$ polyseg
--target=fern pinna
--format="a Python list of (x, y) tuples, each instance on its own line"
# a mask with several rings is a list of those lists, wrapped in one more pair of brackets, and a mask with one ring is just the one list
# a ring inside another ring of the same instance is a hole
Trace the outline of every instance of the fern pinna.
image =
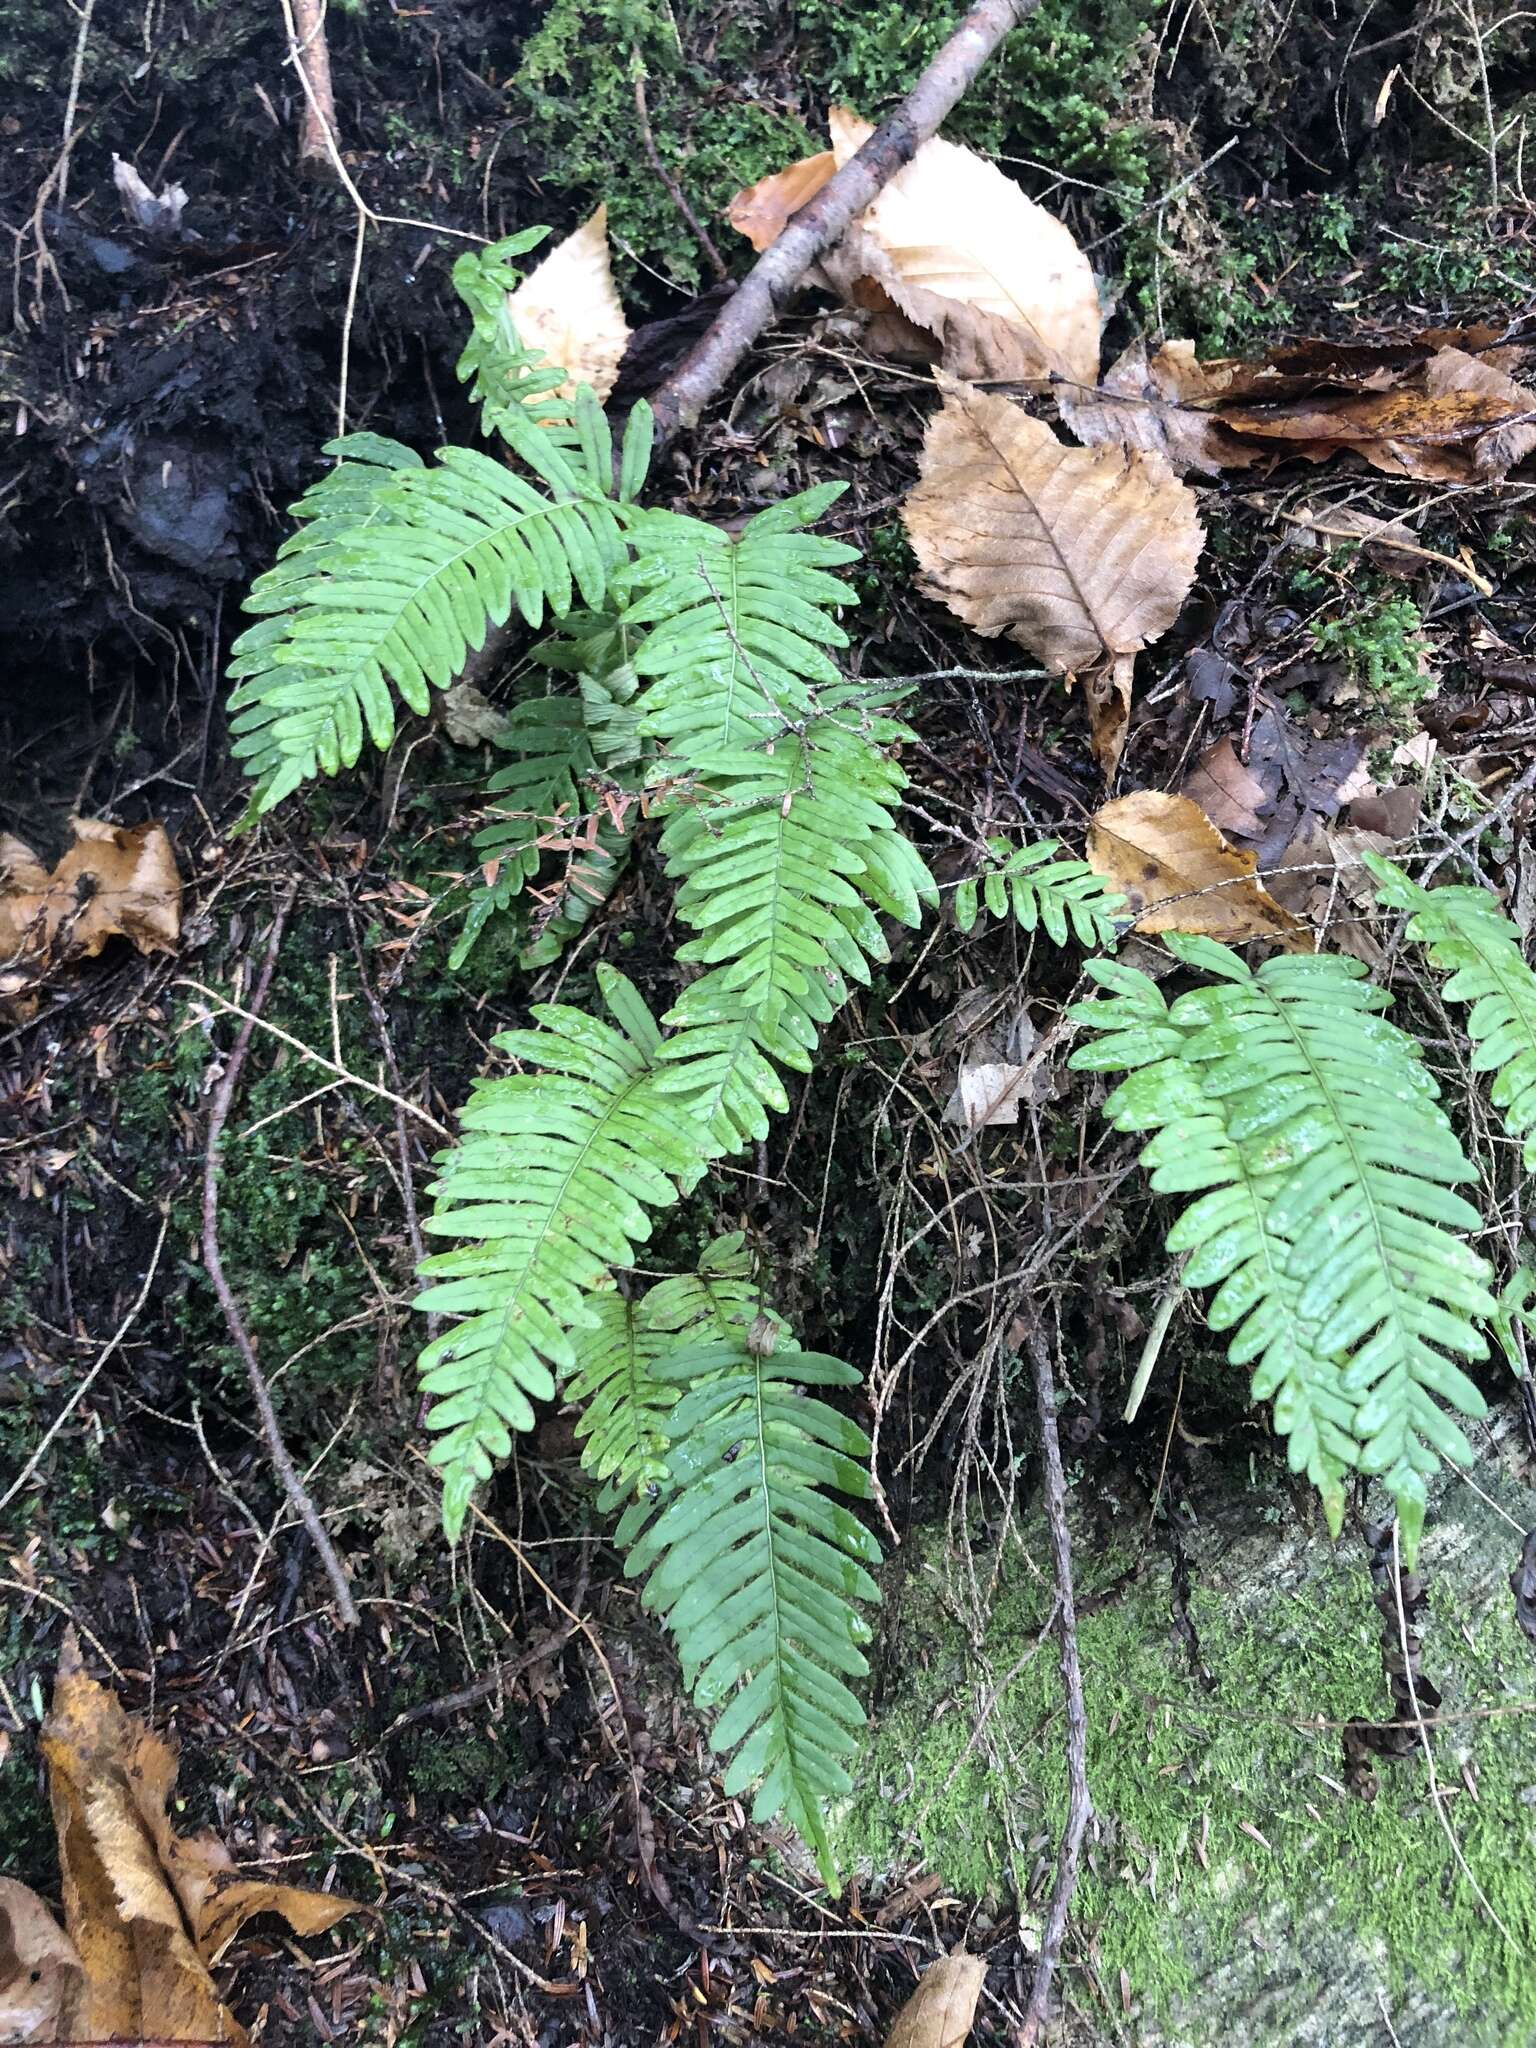
[(1451, 1411), (1477, 1419), (1486, 1403), (1457, 1360), (1487, 1356), (1481, 1325), (1495, 1313), (1488, 1265), (1461, 1234), (1478, 1228), (1479, 1214), (1455, 1189), (1475, 1179), (1413, 1040), (1379, 1014), (1389, 1001), (1355, 960), (1331, 955), (1274, 957), (1255, 971), (1213, 940), (1168, 934), (1169, 950), (1216, 981), (1167, 1003), (1152, 979), (1120, 962), (1089, 961), (1088, 972), (1112, 993), (1076, 1007), (1075, 1019), (1098, 1035), (1071, 1056), (1076, 1068), (1130, 1071), (1104, 1105), (1116, 1128), (1155, 1133), (1142, 1154), (1158, 1192), (1198, 1194), (1170, 1231), (1169, 1249), (1189, 1253), (1185, 1282), (1218, 1289), (1207, 1312), (1214, 1328), (1229, 1329), (1232, 1362), (1253, 1366), (1253, 1397), (1274, 1402), (1275, 1427), (1287, 1437), (1291, 1464), (1318, 1484), (1334, 1532), (1342, 1523), (1344, 1475), (1351, 1469), (1381, 1477), (1397, 1503), (1410, 1556), (1422, 1525), (1426, 1479), (1442, 1456), (1466, 1465), (1473, 1454)]

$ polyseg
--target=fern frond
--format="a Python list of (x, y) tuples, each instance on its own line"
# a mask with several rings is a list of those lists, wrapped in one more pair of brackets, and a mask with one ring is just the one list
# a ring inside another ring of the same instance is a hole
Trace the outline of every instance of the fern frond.
[(837, 1889), (824, 1820), (826, 1803), (850, 1790), (846, 1766), (865, 1716), (845, 1680), (863, 1675), (869, 1630), (854, 1602), (879, 1598), (867, 1566), (879, 1563), (878, 1545), (854, 1515), (827, 1495), (867, 1498), (867, 1440), (854, 1423), (802, 1389), (853, 1385), (859, 1374), (838, 1359), (786, 1348), (758, 1357), (738, 1339), (688, 1348), (663, 1360), (657, 1371), (687, 1390), (665, 1420), (671, 1442), (687, 1447), (687, 1467), (674, 1466), (674, 1489), (659, 1511), (644, 1501), (629, 1509), (618, 1530), (632, 1576), (651, 1570), (644, 1602), (668, 1621), (678, 1644), (686, 1681), (701, 1709), (725, 1705), (711, 1736), (719, 1753), (735, 1752), (724, 1781), (728, 1797), (757, 1786), (752, 1818), (762, 1824), (783, 1813), (812, 1848), (828, 1887)]
[(443, 1156), (428, 1232), (457, 1243), (423, 1262), (427, 1287), (417, 1305), (462, 1319), (426, 1346), (420, 1360), (423, 1390), (437, 1398), (427, 1423), (441, 1434), (430, 1455), (443, 1473), (445, 1527), (456, 1535), (474, 1488), (511, 1449), (511, 1431), (532, 1427), (532, 1401), (551, 1397), (557, 1376), (577, 1369), (572, 1329), (593, 1326), (592, 1296), (611, 1266), (627, 1267), (650, 1232), (652, 1212), (668, 1207), (697, 1180), (714, 1146), (683, 1104), (655, 1087), (656, 1025), (630, 984), (607, 967), (597, 970), (612, 1025), (560, 1004), (534, 1008), (538, 1029), (506, 1032), (493, 1043), (532, 1070), (479, 1082), (462, 1115), (460, 1143)]
[(267, 617), (236, 640), (229, 673), (238, 680), (230, 700), (234, 750), (256, 782), (251, 811), (260, 816), (309, 777), (355, 764), (366, 736), (382, 749), (394, 738), (396, 692), (418, 714), (429, 710), (431, 687), (446, 688), (492, 627), (504, 624), (515, 606), (531, 627), (568, 611), (577, 591), (588, 606), (599, 607), (624, 550), (620, 512), (588, 487), (551, 444), (527, 456), (550, 495), (473, 451), (446, 449), (437, 468), (399, 464), (343, 441), (330, 444), (330, 451), (386, 472), (379, 480), (348, 479), (347, 500), (368, 508), (356, 523), (333, 510), (338, 498), (311, 493), (319, 512), (287, 544), (273, 570), (256, 581), (245, 608)]
[(1386, 906), (1408, 912), (1407, 936), (1424, 946), (1432, 966), (1450, 973), (1442, 992), (1448, 1000), (1471, 1005), (1466, 1028), (1474, 1046), (1473, 1071), (1494, 1075), (1490, 1094), (1511, 1135), (1522, 1143), (1524, 1169), (1536, 1172), (1536, 977), (1525, 958), (1520, 932), (1482, 888), (1452, 886), (1424, 889), (1379, 855), (1368, 852), (1361, 857), (1378, 884), (1378, 899)]
[[(1079, 1020), (1107, 1029), (1106, 1039), (1073, 1055), (1077, 1066), (1145, 1066), (1110, 1099), (1115, 1115), (1169, 1123), (1160, 1091), (1196, 1083), (1186, 1106), (1217, 1118), (1226, 1147), (1192, 1127), (1154, 1140), (1153, 1164), (1210, 1189), (1177, 1223), (1169, 1245), (1190, 1252), (1195, 1277), (1228, 1287), (1218, 1313), (1238, 1329), (1228, 1353), (1237, 1362), (1260, 1358), (1256, 1387), (1291, 1392), (1280, 1425), (1303, 1413), (1321, 1452), (1342, 1465), (1346, 1431), (1337, 1395), (1353, 1406), (1348, 1426), (1358, 1469), (1381, 1477), (1397, 1501), (1410, 1551), (1422, 1522), (1425, 1478), (1442, 1456), (1468, 1464), (1472, 1450), (1447, 1408), (1474, 1418), (1486, 1413), (1482, 1395), (1454, 1359), (1487, 1356), (1480, 1324), (1494, 1313), (1487, 1263), (1458, 1235), (1480, 1219), (1453, 1188), (1475, 1179), (1412, 1039), (1377, 1014), (1388, 999), (1364, 981), (1361, 963), (1334, 955), (1284, 956), (1250, 971), (1235, 954), (1209, 940), (1168, 935), (1169, 950), (1220, 979), (1155, 1013), (1143, 990), (1116, 1003), (1083, 1005)], [(1271, 1346), (1284, 1323), (1291, 1324), (1301, 1359)], [(1179, 1072), (1160, 1076), (1156, 1063), (1171, 1060)], [(1314, 1368), (1336, 1366), (1337, 1381)], [(1107, 981), (1104, 962), (1089, 970)]]
[(1050, 839), (1017, 847), (1003, 837), (986, 840), (987, 865), (980, 875), (962, 880), (954, 890), (953, 909), (956, 923), (965, 934), (973, 930), (982, 907), (998, 920), (1010, 915), (1028, 935), (1040, 927), (1057, 946), (1065, 946), (1070, 929), (1085, 948), (1112, 948), (1116, 942), (1126, 899), (1106, 889), (1102, 880), (1087, 864), (1074, 858), (1052, 859), (1061, 850), (1059, 841)]
[(571, 1332), (578, 1363), (563, 1392), (581, 1407), (576, 1434), (586, 1441), (581, 1462), (592, 1476), (607, 1483), (598, 1504), (609, 1509), (638, 1493), (658, 1496), (669, 1475), (666, 1414), (681, 1396), (677, 1385), (659, 1374), (657, 1362), (684, 1347), (706, 1341), (741, 1341), (760, 1309), (744, 1239), (738, 1231), (714, 1241), (701, 1253), (695, 1270), (658, 1281), (636, 1301), (614, 1291), (592, 1295), (593, 1325)]

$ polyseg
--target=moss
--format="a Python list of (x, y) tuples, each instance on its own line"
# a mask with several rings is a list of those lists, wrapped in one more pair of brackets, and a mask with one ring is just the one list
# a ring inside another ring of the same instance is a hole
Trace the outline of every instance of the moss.
[[(958, 5), (916, 14), (900, 0), (802, 0), (786, 11), (765, 0), (740, 0), (728, 11), (671, 6), (668, 0), (553, 0), (524, 50), (509, 91), (524, 116), (523, 141), (543, 187), (577, 196), (583, 206), (605, 198), (620, 259), (692, 289), (700, 282), (699, 250), (657, 178), (647, 172), (634, 95), (635, 66), (644, 72), (653, 140), (703, 220), (716, 219), (735, 190), (824, 145), (826, 105), (842, 100), (873, 119), (906, 90), (964, 11)], [(1151, 11), (1143, 0), (1047, 0), (1010, 41), (947, 122), (945, 133), (994, 154), (1026, 158), (1106, 189), (1122, 211), (1132, 210), (1151, 180), (1152, 131), (1125, 103), (1146, 69), (1138, 57)], [(616, 163), (636, 167), (630, 177), (614, 178)]]
[[(1374, 2040), (1375, 1993), (1445, 2014), (1444, 2029), (1414, 2039), (1528, 2044), (1536, 2027), (1536, 1982), (1524, 1961), (1536, 1931), (1536, 1721), (1505, 1709), (1529, 1696), (1531, 1654), (1496, 1587), (1508, 1538), (1494, 1515), (1460, 1485), (1443, 1502), (1423, 1548), (1433, 1619), (1423, 1658), (1454, 1717), (1437, 1738), (1438, 1774), (1468, 1868), (1519, 1946), (1509, 1946), (1457, 1868), (1416, 1759), (1382, 1767), (1374, 1804), (1343, 1792), (1337, 1724), (1385, 1711), (1378, 1619), (1363, 1566), (1266, 1522), (1283, 1512), (1280, 1496), (1264, 1489), (1203, 1526), (1206, 1567), (1190, 1598), (1190, 1617), (1217, 1690), (1204, 1691), (1170, 1625), (1170, 1567), (1149, 1554), (1131, 1591), (1085, 1614), (1080, 1630), (1089, 1714), (1089, 1776), (1102, 1827), (1075, 1901), (1079, 1941), (1090, 1945), (1101, 1984), (1123, 1977), (1145, 2025), (1200, 2010), (1189, 2038), (1230, 2038), (1211, 2005), (1249, 2016), (1245, 2041), (1297, 2040), (1319, 1989), (1366, 1997), (1360, 2041)], [(873, 1732), (854, 1801), (837, 1820), (837, 1847), (849, 1865), (889, 1869), (915, 1853), (962, 1896), (1026, 1895), (1040, 1855), (1052, 1855), (1066, 1807), (1058, 1676), (1053, 1651), (1037, 1644), (1050, 1599), (1032, 1559), (1046, 1555), (1040, 1539), (1005, 1562), (1003, 1594), (977, 1656), (944, 1613), (941, 1573), (931, 1560), (917, 1569), (895, 1609), (904, 1677)], [(1083, 1566), (1087, 1603), (1124, 1560), (1104, 1554)], [(982, 1708), (998, 1678), (1011, 1674), (977, 1739)], [(1344, 2022), (1330, 2048), (1356, 2040)], [(1528, 1498), (1507, 1503), (1529, 1521)]]
[(1413, 599), (1402, 595), (1361, 595), (1345, 617), (1313, 623), (1311, 631), (1316, 648), (1324, 656), (1342, 659), (1352, 679), (1391, 709), (1411, 709), (1433, 690), (1435, 679), (1427, 664), (1422, 615)]

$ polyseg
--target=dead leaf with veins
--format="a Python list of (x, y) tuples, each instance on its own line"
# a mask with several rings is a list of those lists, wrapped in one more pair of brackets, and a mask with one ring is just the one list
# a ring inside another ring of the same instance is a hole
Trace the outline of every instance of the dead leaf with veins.
[(99, 954), (111, 938), (124, 936), (143, 953), (174, 950), (180, 931), (181, 883), (169, 838), (160, 823), (121, 828), (101, 820), (73, 819), (74, 842), (49, 872), (27, 845), (10, 835), (0, 835), (0, 994), (13, 993), (45, 966)]
[(1425, 388), (1433, 397), (1455, 392), (1470, 392), (1493, 398), (1521, 410), (1526, 415), (1479, 437), (1473, 447), (1473, 465), (1481, 477), (1502, 476), (1536, 449), (1536, 391), (1520, 385), (1502, 369), (1460, 349), (1449, 347), (1440, 350), (1425, 367)]
[(1257, 879), (1254, 854), (1232, 847), (1199, 806), (1187, 796), (1144, 791), (1106, 803), (1090, 821), (1087, 855), (1089, 865), (1112, 887), (1125, 895), (1136, 920), (1133, 930), (1144, 935), (1175, 931), (1205, 935), (1233, 945), (1266, 938), (1294, 951), (1312, 951), (1312, 941), (1299, 919), (1273, 899)]
[(1172, 626), (1190, 589), (1204, 538), (1193, 495), (1161, 456), (1113, 446), (1070, 448), (1016, 404), (940, 374), (943, 408), (930, 420), (924, 444), (921, 479), (902, 512), (928, 591), (984, 637), (1008, 634), (1056, 672), (1087, 682), (1095, 751), (1106, 775), (1113, 774), (1125, 741), (1132, 656)]
[(601, 205), (585, 223), (555, 247), (508, 297), (508, 312), (521, 342), (542, 352), (551, 364), (569, 373), (554, 395), (570, 399), (580, 383), (588, 383), (601, 402), (611, 393), (631, 334), (614, 285), (608, 237), (606, 205)]
[[(1040, 207), (995, 165), (958, 144), (933, 137), (881, 191), (823, 265), (845, 293), (862, 277), (873, 281), (902, 315), (940, 340), (944, 366), (952, 375), (1038, 382), (1059, 378), (1089, 388), (1098, 381), (1101, 313), (1092, 269), (1066, 226)], [(873, 126), (846, 108), (832, 108), (829, 118), (835, 161), (840, 169), (874, 132)]]
[(358, 1908), (347, 1899), (240, 1876), (228, 1852), (213, 1835), (179, 1836), (169, 1816), (178, 1768), (171, 1748), (85, 1673), (71, 1631), (61, 1652), (52, 1705), (41, 1736), (59, 1852), (67, 1936), (79, 1960), (79, 1977), (61, 1998), (57, 2030), (50, 2038), (63, 2042), (119, 2038), (226, 2042), (242, 2048), (249, 2038), (219, 1997), (208, 1971), (240, 1928), (256, 1914), (277, 1913), (301, 1936), (321, 1933)]
[(909, 1999), (898, 2014), (886, 2042), (886, 2048), (963, 2048), (970, 2035), (986, 1972), (985, 1962), (959, 1948), (929, 1965)]
[(801, 160), (736, 193), (724, 211), (729, 224), (748, 239), (753, 249), (760, 253), (775, 242), (790, 218), (823, 188), (839, 166), (835, 154), (828, 150)]

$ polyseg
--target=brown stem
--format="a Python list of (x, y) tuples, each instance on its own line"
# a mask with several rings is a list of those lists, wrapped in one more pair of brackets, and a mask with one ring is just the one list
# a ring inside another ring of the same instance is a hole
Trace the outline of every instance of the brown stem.
[(1033, 11), (1039, 0), (978, 0), (897, 108), (862, 147), (792, 219), (761, 256), (706, 333), (652, 396), (658, 438), (663, 441), (695, 421), (759, 335), (777, 318), (800, 285), (810, 264), (831, 247), (935, 132), (1006, 35)]
[(325, 34), (325, 0), (293, 0), (294, 21), (297, 33), (295, 56), (307, 82), (299, 148), (299, 162), (304, 169), (332, 168), (332, 150), (338, 135), (328, 46)]
[(245, 1365), (268, 1453), (288, 1498), (314, 1544), (331, 1585), (340, 1618), (346, 1627), (358, 1626), (359, 1617), (341, 1562), (284, 1443), (269, 1387), (222, 1264), (218, 1227), (218, 1186), (223, 1134), (249, 1049), (274, 974), (283, 934), (298, 891), (294, 882), (277, 910), (263, 964), (240, 1030), (211, 1103), (204, 1160), (202, 1245), (205, 1265), (233, 1341)]
[(1045, 1475), (1044, 1500), (1056, 1590), (1061, 1669), (1067, 1716), (1068, 1811), (1058, 1854), (1057, 1871), (1026, 2013), (1017, 2037), (1017, 2048), (1034, 2048), (1047, 2019), (1050, 1991), (1076, 1886), (1081, 1844), (1094, 1811), (1087, 1780), (1087, 1724), (1078, 1647), (1065, 1481), (1058, 1436), (1054, 1376), (1049, 1352), (1039, 1333), (1032, 1331), (1027, 1339), (1033, 1364)]
[(641, 140), (650, 164), (677, 211), (700, 246), (717, 280), (722, 283), (728, 279), (729, 272), (712, 237), (697, 216), (678, 182), (665, 165), (656, 146), (650, 122), (645, 87), (645, 77), (638, 51), (632, 53), (634, 97)]

